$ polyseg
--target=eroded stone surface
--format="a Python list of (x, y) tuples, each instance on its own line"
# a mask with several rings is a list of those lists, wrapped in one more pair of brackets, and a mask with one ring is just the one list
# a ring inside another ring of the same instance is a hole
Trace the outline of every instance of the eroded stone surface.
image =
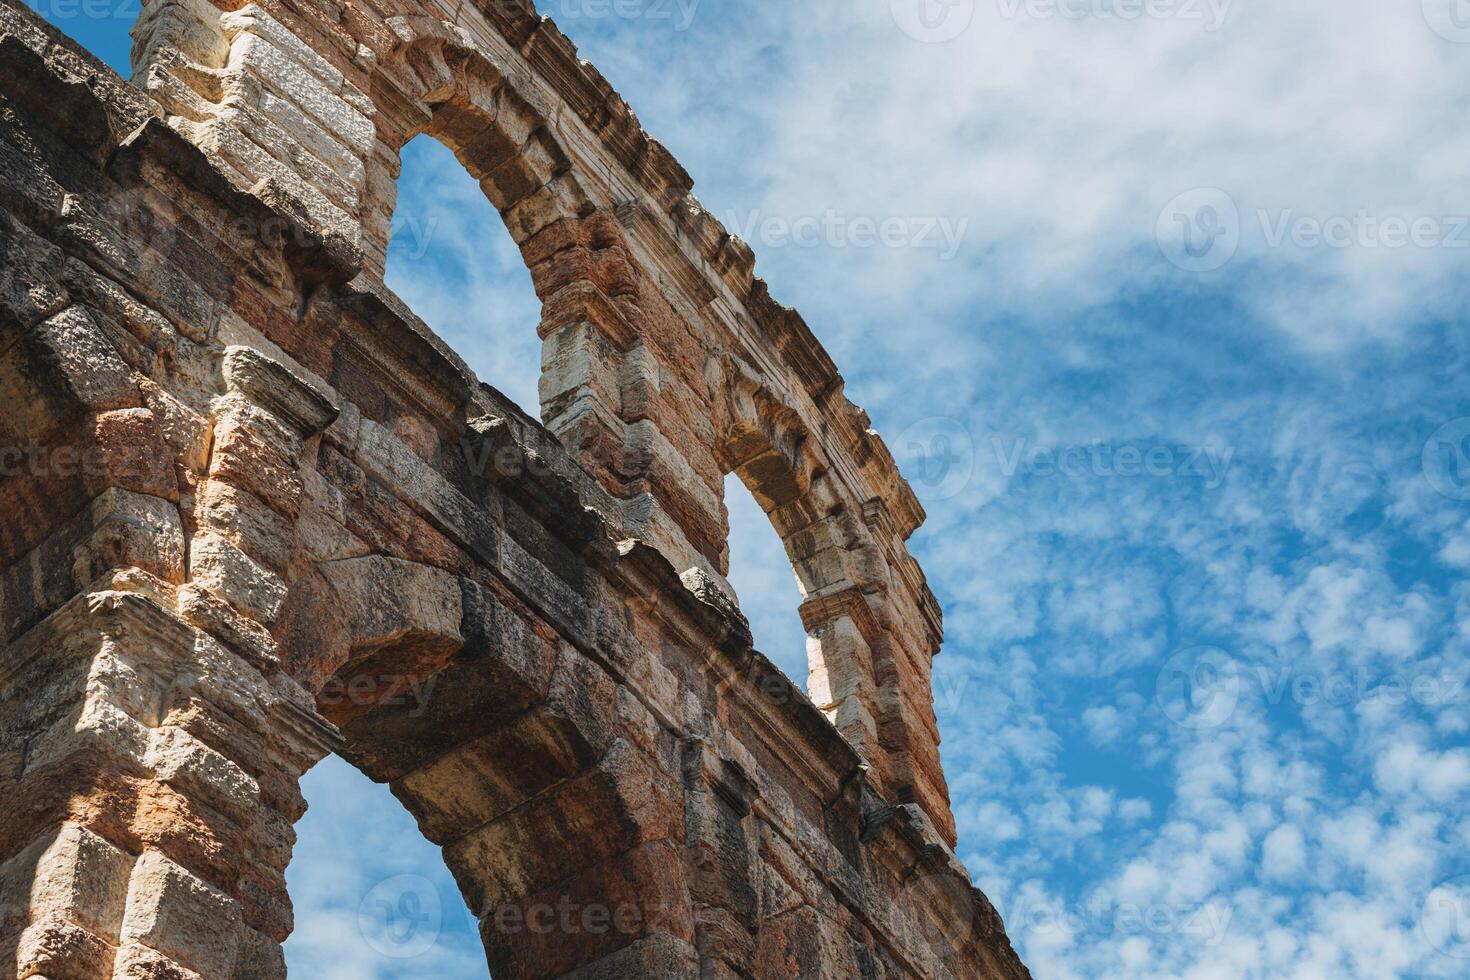
[[(304, 771), (334, 750), (392, 789), (443, 853), (479, 923), (496, 978), (751, 977), (1024, 978), (997, 916), (958, 863), (929, 689), (940, 613), (905, 545), (922, 510), (810, 330), (753, 276), (753, 255), (697, 205), (687, 176), (558, 30), (522, 0), (466, 5), (380, 0), (331, 9), (294, 0), (149, 0), (136, 26), (132, 88), (8, 0), (0, 3), (0, 509), (0, 977), (265, 979), (285, 975), (280, 945), (294, 926), (285, 885)], [(485, 385), (380, 282), (401, 147), (424, 131), (448, 144), (505, 217), (543, 301), (543, 426)], [(756, 650), (728, 583), (723, 479), (743, 478), (784, 538), (803, 590), (815, 704)]]

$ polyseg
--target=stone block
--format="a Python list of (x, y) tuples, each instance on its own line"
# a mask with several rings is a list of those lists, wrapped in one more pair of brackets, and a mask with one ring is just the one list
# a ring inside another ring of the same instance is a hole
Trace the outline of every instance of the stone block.
[(464, 891), (472, 911), (494, 909), (536, 891), (591, 864), (631, 849), (640, 843), (671, 838), (680, 833), (681, 819), (670, 785), (653, 764), (625, 742), (618, 742), (598, 765), (582, 775), (556, 785), (512, 811), (444, 848), (446, 859)]
[(231, 483), (249, 491), (285, 517), (293, 519), (298, 515), (302, 500), (303, 486), (288, 458), (277, 449), (263, 441), (247, 424), (235, 419), (225, 419), (216, 427), (209, 477)]
[(575, 972), (624, 953), (624, 963), (638, 963), (639, 955), (626, 953), (653, 939), (678, 942), (682, 959), (684, 945), (694, 940), (694, 918), (685, 889), (684, 862), (677, 843), (664, 841), (642, 845), (624, 854), (599, 862), (550, 887), (495, 909), (480, 919), (481, 930), (495, 975), (580, 975)]
[(248, 491), (220, 480), (210, 480), (201, 485), (196, 496), (194, 515), (199, 526), (220, 535), (251, 558), (273, 572), (284, 574), (290, 562), (296, 539), (296, 530), (289, 520)]
[(172, 455), (165, 443), (162, 432), (153, 413), (144, 407), (103, 412), (97, 415), (94, 427), (96, 450), (101, 456), (104, 470), (93, 476), (93, 480), (141, 494), (176, 503), (179, 498), (179, 490), (174, 471)]
[(642, 940), (597, 962), (580, 968), (563, 976), (558, 980), (621, 980), (628, 977), (658, 977), (662, 980), (691, 980), (702, 975), (697, 953), (690, 943), (668, 935), (658, 935)]
[(111, 975), (113, 948), (105, 940), (55, 912), (41, 917), (23, 931), (14, 954), (19, 976), (41, 980), (94, 980)]
[(242, 940), (240, 904), (157, 851), (148, 851), (139, 858), (132, 874), (120, 938), (123, 945), (140, 942), (206, 978), (231, 977)]
[(194, 583), (206, 588), (261, 624), (268, 626), (275, 621), (285, 600), (287, 589), (280, 577), (254, 560), (238, 547), (219, 534), (207, 531), (196, 535), (191, 545), (191, 576)]
[(173, 726), (165, 726), (151, 731), (145, 762), (161, 781), (172, 784), (184, 792), (197, 795), (227, 814), (247, 815), (259, 802), (260, 790), (258, 783), (232, 761), (202, 743), (183, 729)]
[(133, 943), (122, 947), (116, 951), (112, 980), (205, 980), (201, 975), (180, 965), (157, 951), (139, 943)]
[(142, 401), (130, 370), (103, 335), (96, 322), (84, 307), (72, 306), (50, 318), (36, 328), (36, 341), (43, 347), (56, 379), (67, 388), (76, 401), (94, 411), (138, 407)]
[(184, 550), (183, 531), (178, 509), (168, 501), (114, 487), (93, 500), (87, 516), (88, 529), (73, 550), (71, 565), (72, 581), (78, 587), (88, 585), (113, 569), (139, 568), (166, 582), (177, 583), (183, 580)]
[(0, 867), (0, 899), (6, 906), (27, 909), (33, 921), (52, 917), (73, 923), (105, 942), (115, 943), (124, 911), (133, 857), (84, 827), (68, 822), (55, 835), (48, 835)]
[(610, 710), (616, 686), (593, 665), (575, 653), (563, 652), (546, 701), (482, 735), (475, 724), (454, 726), (469, 736), (464, 742), (402, 777), (393, 787), (419, 819), (421, 829), (429, 839), (443, 845), (456, 841), (545, 791), (593, 766), (605, 753), (618, 733)]
[(60, 266), (61, 254), (55, 245), (39, 237), (27, 226), (6, 213), (0, 213), (0, 248), (8, 258), (0, 270), (0, 311), (27, 325), (61, 313), (67, 305), (66, 293), (54, 280), (54, 270)]
[(260, 33), (242, 31), (234, 37), (222, 75), (223, 85), (227, 92), (235, 84), (234, 79), (244, 76), (260, 81), (302, 109), (326, 130), (364, 159), (370, 152), (375, 133), (372, 121), (349, 98), (346, 89), (333, 90), (317, 76)]
[(207, 0), (150, 0), (130, 32), (134, 38), (133, 65), (141, 71), (154, 64), (164, 53), (182, 55), (204, 68), (218, 68), (223, 66), (229, 49), (221, 24), (221, 11)]
[(145, 766), (147, 757), (149, 734), (147, 728), (115, 706), (102, 698), (92, 697), (87, 699), (79, 711), (65, 716), (33, 742), (26, 761), (26, 773), (35, 772), (82, 753), (102, 753), (118, 765), (133, 768)]

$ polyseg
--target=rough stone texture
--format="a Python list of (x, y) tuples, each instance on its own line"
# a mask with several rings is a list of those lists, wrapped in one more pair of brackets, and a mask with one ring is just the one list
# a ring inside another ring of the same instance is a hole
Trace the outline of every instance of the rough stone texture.
[[(443, 852), (480, 924), (495, 977), (1025, 977), (998, 920), (958, 863), (929, 687), (941, 615), (904, 543), (924, 514), (812, 333), (752, 275), (753, 255), (697, 205), (688, 177), (559, 31), (523, 1), (372, 0), (342, 7), (303, 0), (149, 0), (134, 30), (135, 86), (129, 86), (10, 0), (0, 0), (0, 651), (0, 977), (256, 979), (284, 975), (280, 946), (294, 925), (284, 877), (301, 813), (300, 774), (334, 750), (392, 789)], [(401, 147), (422, 132), (448, 143), (506, 219), (543, 302), (542, 425), (486, 386), (380, 282)], [(781, 533), (803, 588), (813, 701), (755, 650), (728, 584), (723, 478), (743, 478)]]

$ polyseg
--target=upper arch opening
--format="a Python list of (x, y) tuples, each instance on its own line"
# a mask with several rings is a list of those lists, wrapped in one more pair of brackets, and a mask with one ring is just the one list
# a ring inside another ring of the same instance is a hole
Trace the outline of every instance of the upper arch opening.
[(445, 145), (428, 135), (415, 138), (403, 151), (383, 281), (462, 356), (479, 377), (496, 386), (532, 417), (539, 415), (540, 342), (536, 331), (542, 309), (521, 254), (479, 185)]

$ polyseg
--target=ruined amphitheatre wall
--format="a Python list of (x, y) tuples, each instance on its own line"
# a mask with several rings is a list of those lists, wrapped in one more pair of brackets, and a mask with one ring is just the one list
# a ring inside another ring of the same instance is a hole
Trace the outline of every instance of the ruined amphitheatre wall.
[[(301, 812), (300, 774), (333, 751), (392, 789), (443, 853), (480, 925), (495, 977), (1025, 977), (997, 917), (958, 863), (929, 687), (940, 613), (904, 543), (924, 515), (812, 332), (752, 275), (752, 253), (697, 205), (686, 174), (553, 25), (520, 0), (468, 5), (276, 2), (225, 9), (200, 0), (151, 0), (134, 29), (134, 79), (126, 83), (9, 0), (0, 0), (0, 520), (0, 978), (261, 978), (285, 975), (280, 946), (293, 927), (284, 874)], [(381, 283), (402, 146), (422, 133), (448, 144), (504, 217), (543, 303), (542, 424), (484, 384)], [(756, 650), (728, 584), (723, 478), (732, 472), (747, 484), (784, 540), (804, 594), (810, 700)], [(549, 930), (527, 928), (541, 910), (569, 907), (617, 913)]]

